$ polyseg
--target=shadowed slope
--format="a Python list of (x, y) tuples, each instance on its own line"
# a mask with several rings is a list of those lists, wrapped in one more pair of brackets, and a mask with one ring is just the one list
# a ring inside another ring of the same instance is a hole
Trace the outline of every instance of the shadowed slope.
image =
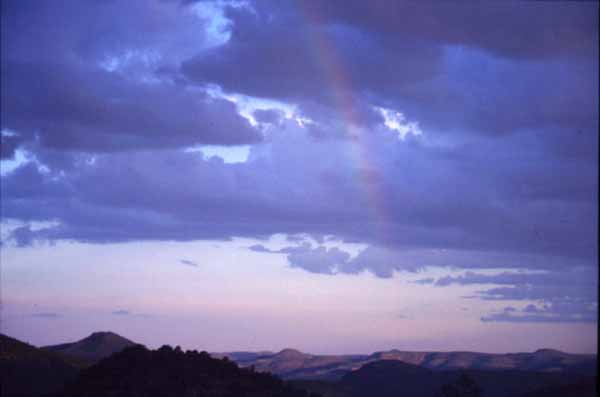
[(526, 393), (535, 392), (531, 395), (539, 396), (535, 391), (544, 388), (548, 390), (569, 390), (576, 385), (582, 384), (589, 385), (593, 378), (570, 373), (556, 373), (508, 370), (499, 371), (461, 370), (436, 371), (395, 360), (383, 360), (370, 363), (355, 371), (344, 376), (340, 383), (341, 389), (348, 390), (347, 397), (361, 397), (373, 395), (374, 390), (379, 397), (397, 396), (404, 395), (414, 397), (433, 397), (438, 395), (444, 386), (455, 384), (466, 374), (482, 392), (481, 397), (504, 397), (519, 396)]
[(91, 367), (82, 371), (77, 381), (68, 387), (65, 396), (74, 397), (112, 396), (116, 397), (159, 396), (163, 397), (188, 396), (236, 397), (240, 396), (253, 397), (307, 397), (305, 392), (293, 389), (275, 376), (238, 368), (236, 364), (226, 359), (219, 360), (212, 358), (206, 352), (186, 351), (165, 346), (153, 352), (140, 345), (126, 349), (103, 360)]
[(10, 337), (0, 334), (0, 370), (2, 390), (2, 396), (41, 396), (61, 390), (65, 382), (74, 379), (78, 372), (77, 368), (68, 362), (62, 357), (52, 352), (42, 350)]

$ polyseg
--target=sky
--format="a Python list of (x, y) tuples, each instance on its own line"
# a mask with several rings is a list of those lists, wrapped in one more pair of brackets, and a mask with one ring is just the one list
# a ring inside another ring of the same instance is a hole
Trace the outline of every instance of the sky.
[(55, 1), (3, 0), (1, 18), (1, 222), (1, 332), (39, 346), (78, 340), (95, 331), (112, 331), (151, 347), (167, 344), (210, 351), (298, 349), (315, 354), (365, 353), (396, 348), (406, 350), (512, 352), (551, 348), (580, 353), (597, 352), (598, 311), (598, 2), (409, 2), (385, 0), (193, 1), (189, 0)]

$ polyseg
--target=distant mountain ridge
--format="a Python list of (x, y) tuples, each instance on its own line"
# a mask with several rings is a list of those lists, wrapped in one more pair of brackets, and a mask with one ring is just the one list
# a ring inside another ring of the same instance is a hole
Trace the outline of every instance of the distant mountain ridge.
[(593, 355), (565, 353), (557, 350), (549, 349), (541, 349), (534, 352), (497, 354), (473, 352), (444, 352), (402, 351), (394, 349), (389, 351), (376, 352), (369, 355), (316, 355), (303, 353), (293, 349), (285, 349), (277, 353), (263, 353), (240, 352), (213, 354), (217, 357), (227, 357), (245, 367), (253, 366), (256, 370), (271, 372), (287, 379), (318, 379), (335, 380), (340, 379), (347, 373), (358, 369), (367, 364), (382, 360), (394, 360), (436, 371), (455, 370), (483, 370), (487, 371), (510, 370), (548, 372), (572, 372), (587, 375), (595, 375), (597, 368), (597, 357)]
[[(464, 351), (448, 352), (414, 351), (402, 351), (397, 349), (375, 352), (371, 354), (341, 355), (321, 355), (304, 353), (295, 349), (287, 348), (277, 352), (266, 351), (254, 352), (242, 351), (210, 354), (217, 358), (227, 357), (243, 367), (253, 366), (257, 371), (270, 372), (288, 379), (340, 379), (347, 373), (356, 370), (369, 363), (381, 360), (395, 360), (437, 371), (467, 369), (474, 370), (514, 370), (548, 372), (563, 372), (567, 371), (590, 375), (595, 375), (597, 370), (597, 356), (589, 354), (571, 354), (552, 349), (540, 349), (534, 352), (510, 353), (485, 353)], [(77, 359), (91, 364), (122, 350), (137, 344), (115, 333), (108, 332), (95, 332), (83, 339), (75, 342), (41, 347), (41, 349), (59, 354), (70, 359)]]
[[(285, 349), (279, 352), (240, 352), (210, 355), (206, 352), (186, 351), (165, 346), (157, 350), (151, 350), (113, 333), (101, 331), (77, 342), (38, 348), (0, 334), (0, 368), (2, 397), (86, 397), (110, 395), (131, 397), (156, 395), (167, 396), (278, 396), (369, 397), (373, 395), (380, 397), (404, 395), (415, 397), (434, 397), (448, 385), (461, 386), (460, 379), (467, 376), (482, 392), (481, 397), (543, 397), (565, 396), (590, 397), (596, 395), (596, 356), (571, 354), (545, 348), (531, 353), (492, 354), (471, 352), (409, 352), (397, 350), (378, 352), (368, 355), (321, 355), (307, 354), (294, 349)], [(123, 345), (130, 345), (93, 364), (83, 366), (73, 357), (60, 352), (85, 352), (87, 358), (107, 354)]]
[(134, 346), (137, 344), (130, 340), (112, 332), (94, 332), (89, 336), (76, 342), (45, 346), (40, 349), (60, 354), (65, 356), (82, 360), (90, 364), (94, 363), (115, 353), (119, 352), (128, 347)]
[[(480, 391), (482, 397), (518, 397), (531, 394), (537, 397), (543, 395), (538, 392), (546, 390), (561, 390), (565, 392), (562, 396), (590, 397), (595, 396), (595, 383), (592, 377), (566, 372), (555, 373), (512, 370), (450, 370), (438, 371), (395, 360), (381, 360), (366, 364), (358, 370), (345, 375), (338, 385), (340, 390), (346, 390), (345, 397), (362, 397), (372, 395), (375, 389), (378, 397), (394, 397), (402, 395), (414, 397), (428, 397), (439, 396), (438, 391), (442, 389), (444, 385), (456, 383), (462, 374), (467, 374)], [(571, 394), (574, 389), (578, 394)]]

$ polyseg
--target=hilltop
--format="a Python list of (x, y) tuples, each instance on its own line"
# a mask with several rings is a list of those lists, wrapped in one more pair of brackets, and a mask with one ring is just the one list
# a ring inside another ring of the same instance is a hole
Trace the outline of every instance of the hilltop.
[(78, 359), (89, 364), (97, 362), (101, 359), (109, 356), (114, 353), (119, 352), (128, 347), (136, 345), (136, 343), (113, 332), (95, 332), (87, 337), (75, 342), (41, 347), (44, 350), (54, 352), (72, 358)]

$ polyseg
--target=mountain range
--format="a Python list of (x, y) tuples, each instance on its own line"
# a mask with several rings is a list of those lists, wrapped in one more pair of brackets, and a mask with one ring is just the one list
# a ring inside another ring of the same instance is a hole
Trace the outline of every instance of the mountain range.
[(22, 397), (49, 396), (168, 396), (172, 395), (219, 396), (320, 396), (324, 397), (409, 396), (415, 397), (452, 396), (516, 397), (595, 396), (597, 360), (595, 355), (570, 354), (547, 348), (529, 353), (494, 354), (470, 352), (414, 352), (393, 350), (364, 355), (314, 355), (287, 348), (277, 353), (265, 352), (199, 353), (166, 346), (154, 351), (111, 332), (96, 332), (80, 341), (38, 348), (0, 334), (0, 370), (3, 396)]
[[(550, 349), (542, 349), (532, 352), (496, 354), (473, 352), (433, 352), (392, 350), (376, 352), (369, 355), (320, 355), (305, 353), (288, 347), (276, 353), (267, 351), (257, 352), (244, 352), (210, 353), (215, 358), (227, 357), (242, 367), (253, 367), (256, 371), (273, 373), (285, 379), (315, 379), (338, 380), (348, 373), (359, 369), (367, 364), (382, 360), (399, 361), (436, 371), (459, 370), (481, 370), (485, 371), (512, 370), (546, 372), (570, 372), (588, 375), (595, 375), (597, 370), (597, 360), (596, 355), (572, 354)], [(95, 332), (83, 339), (75, 342), (41, 347), (41, 350), (58, 354), (77, 366), (86, 367), (127, 347), (135, 346), (136, 343), (113, 332)]]
[(276, 374), (285, 379), (310, 379), (339, 380), (346, 374), (359, 369), (367, 364), (381, 360), (398, 361), (436, 371), (463, 370), (501, 371), (512, 370), (556, 373), (561, 372), (569, 372), (587, 375), (595, 375), (597, 370), (597, 360), (596, 355), (572, 354), (550, 349), (542, 349), (532, 352), (496, 354), (472, 352), (427, 352), (394, 350), (378, 352), (368, 355), (318, 355), (303, 353), (293, 349), (285, 349), (277, 353), (267, 352), (254, 353), (248, 352), (212, 353), (216, 357), (227, 357), (244, 367), (253, 367), (258, 371), (264, 371)]
[[(558, 373), (516, 370), (433, 370), (423, 367), (396, 360), (382, 360), (369, 363), (357, 370), (346, 374), (338, 383), (338, 390), (344, 391), (344, 397), (360, 397), (372, 395), (373, 390), (377, 390), (377, 397), (409, 396), (414, 397), (430, 397), (439, 394), (443, 396), (470, 396), (483, 395), (487, 397), (501, 397), (518, 396), (544, 389), (551, 395), (552, 391), (563, 388), (571, 388), (575, 385), (579, 386), (584, 385), (577, 397), (592, 396), (595, 385), (595, 381), (591, 378), (569, 372), (562, 372)], [(445, 394), (443, 389), (449, 389)]]

